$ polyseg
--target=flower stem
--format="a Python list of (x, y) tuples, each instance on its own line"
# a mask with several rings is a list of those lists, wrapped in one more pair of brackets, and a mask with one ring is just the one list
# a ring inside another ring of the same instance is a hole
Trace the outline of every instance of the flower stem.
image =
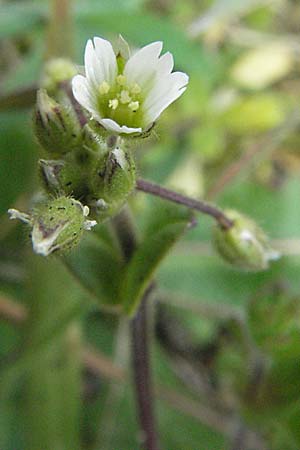
[(153, 406), (153, 397), (150, 366), (148, 330), (148, 301), (149, 297), (154, 285), (150, 285), (145, 293), (136, 316), (132, 319), (131, 328), (132, 352), (132, 363), (139, 414), (139, 418), (142, 431), (141, 445), (144, 450), (159, 450)]
[[(148, 315), (147, 306), (150, 294), (154, 285), (151, 283), (145, 293), (142, 300), (135, 317), (131, 320), (131, 357), (137, 405), (138, 416), (142, 433), (141, 446), (144, 450), (159, 450), (158, 439), (154, 411), (152, 384), (151, 377), (149, 347)], [(136, 231), (127, 210), (123, 210), (113, 221), (114, 228), (116, 233), (126, 261), (130, 260), (136, 247), (137, 241)]]
[(197, 200), (190, 197), (185, 196), (174, 191), (148, 181), (142, 179), (138, 179), (136, 185), (136, 189), (159, 197), (170, 201), (179, 204), (183, 205), (189, 208), (203, 213), (209, 215), (215, 219), (220, 225), (224, 229), (229, 229), (233, 224), (231, 220), (219, 209), (213, 205), (200, 200)]

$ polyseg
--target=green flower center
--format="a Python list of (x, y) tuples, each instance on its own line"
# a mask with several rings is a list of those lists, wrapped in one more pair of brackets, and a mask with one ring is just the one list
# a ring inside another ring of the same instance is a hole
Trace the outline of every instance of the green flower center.
[(98, 108), (100, 113), (103, 118), (109, 118), (117, 122), (120, 126), (124, 125), (128, 127), (140, 128), (144, 126), (143, 101), (142, 90), (138, 83), (135, 83), (131, 85), (128, 84), (126, 78), (123, 74), (119, 74), (116, 78), (114, 85), (110, 85), (107, 81), (103, 81), (98, 88)]

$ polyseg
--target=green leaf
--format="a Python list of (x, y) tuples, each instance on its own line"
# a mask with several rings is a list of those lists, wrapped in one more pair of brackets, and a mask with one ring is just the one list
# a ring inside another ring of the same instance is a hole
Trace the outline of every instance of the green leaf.
[(121, 302), (126, 313), (133, 315), (149, 283), (162, 260), (166, 257), (168, 253), (187, 228), (192, 218), (191, 212), (187, 209), (159, 201), (156, 206), (151, 208), (142, 242), (137, 248), (127, 267), (121, 291)]
[(66, 265), (76, 278), (92, 295), (96, 297), (98, 302), (105, 305), (116, 305), (120, 299), (118, 294), (120, 278), (123, 269), (123, 264), (121, 256), (117, 251), (109, 233), (103, 225), (99, 230), (98, 235), (91, 233), (85, 237), (79, 246), (64, 258)]

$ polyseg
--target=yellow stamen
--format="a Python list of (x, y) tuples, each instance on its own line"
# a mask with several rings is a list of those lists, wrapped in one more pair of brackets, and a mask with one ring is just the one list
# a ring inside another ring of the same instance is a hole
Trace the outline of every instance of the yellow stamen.
[(110, 99), (109, 102), (108, 106), (110, 106), (108, 107), (114, 110), (118, 107), (119, 102), (118, 99), (114, 98), (115, 99)]
[(131, 102), (131, 98), (128, 91), (126, 90), (122, 90), (120, 96), (120, 100), (122, 104), (130, 103)]
[(137, 101), (133, 101), (129, 103), (128, 108), (132, 110), (134, 112), (138, 110), (139, 106), (139, 102)]
[(121, 86), (124, 86), (126, 83), (126, 77), (124, 75), (120, 74), (121, 75), (118, 75), (116, 79), (117, 83)]
[(137, 94), (141, 93), (141, 88), (138, 83), (134, 83), (134, 84), (131, 89), (131, 93), (133, 94)]
[(102, 95), (104, 95), (108, 93), (110, 89), (110, 85), (105, 81), (104, 81), (100, 84), (99, 89), (99, 93)]

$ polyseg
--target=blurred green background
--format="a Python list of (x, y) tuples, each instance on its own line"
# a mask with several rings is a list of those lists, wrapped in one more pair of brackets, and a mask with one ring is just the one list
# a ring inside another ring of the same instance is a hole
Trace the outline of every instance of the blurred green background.
[[(39, 193), (37, 170), (38, 149), (31, 126), (33, 104), (44, 61), (51, 56), (70, 56), (81, 66), (86, 40), (96, 34), (115, 41), (120, 32), (133, 48), (158, 40), (164, 41), (164, 50), (174, 53), (176, 69), (190, 74), (190, 84), (184, 96), (163, 114), (152, 138), (144, 141), (135, 150), (140, 175), (188, 194), (215, 201), (221, 206), (237, 209), (253, 218), (269, 234), (274, 246), (282, 251), (283, 257), (263, 273), (248, 273), (229, 267), (214, 254), (210, 241), (211, 219), (199, 216), (198, 225), (186, 233), (164, 260), (157, 273), (157, 289), (154, 296), (152, 357), (161, 448), (167, 450), (194, 450), (247, 449), (300, 450), (300, 218), (300, 110), (300, 3), (296, 0), (156, 0), (12, 1), (0, 1), (0, 433), (0, 449), (7, 450), (132, 450), (139, 448), (139, 436), (132, 389), (130, 384), (128, 322), (101, 304), (110, 303), (119, 282), (110, 268), (118, 269), (118, 258), (108, 233), (108, 225), (102, 225), (66, 258), (65, 264), (51, 257), (45, 260), (32, 254), (29, 239), (22, 225), (9, 221), (6, 211), (10, 206), (27, 211)], [(164, 211), (164, 203), (138, 192), (129, 202), (141, 236), (147, 239), (147, 222)]]

